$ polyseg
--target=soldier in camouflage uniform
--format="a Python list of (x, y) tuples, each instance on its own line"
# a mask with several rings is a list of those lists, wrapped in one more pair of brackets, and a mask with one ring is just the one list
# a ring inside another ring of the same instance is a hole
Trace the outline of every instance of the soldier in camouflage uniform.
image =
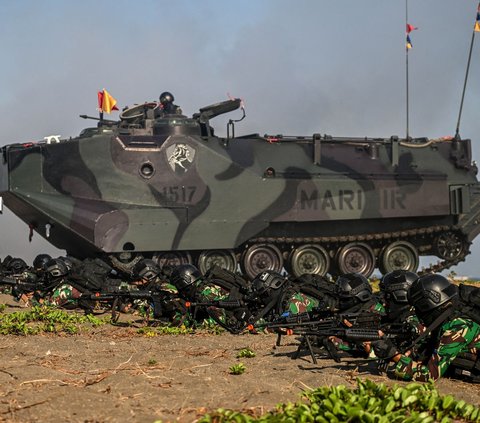
[(41, 303), (45, 305), (60, 307), (69, 308), (76, 308), (78, 301), (82, 295), (80, 291), (71, 285), (67, 283), (63, 283), (53, 290), (53, 292), (48, 296), (42, 299)]
[[(35, 284), (38, 278), (36, 272), (31, 268), (27, 264), (22, 258), (12, 258), (11, 256), (7, 256), (2, 264), (2, 271), (11, 278), (29, 283)], [(21, 303), (23, 307), (28, 307), (30, 304), (30, 299), (33, 294), (34, 293), (19, 291), (14, 285), (10, 291), (15, 300)]]
[(395, 271), (385, 274), (381, 280), (379, 286), (384, 302), (385, 311), (386, 315), (384, 321), (394, 323), (398, 321), (404, 321), (411, 316), (416, 316), (413, 307), (409, 304), (407, 295), (409, 288), (418, 277), (419, 276), (415, 273), (403, 270), (395, 270)]
[[(363, 312), (384, 315), (386, 310), (373, 293), (371, 285), (367, 278), (360, 274), (354, 273), (350, 273), (339, 277), (335, 284), (335, 291), (339, 300), (339, 313), (356, 313)], [(369, 342), (359, 343), (354, 343), (346, 341), (336, 336), (332, 336), (327, 339), (338, 350), (343, 351), (353, 355), (370, 356), (371, 350)], [(348, 327), (352, 325), (349, 321), (344, 321), (345, 326)]]
[(75, 308), (78, 306), (78, 302), (82, 295), (82, 292), (71, 284), (68, 280), (69, 269), (67, 263), (60, 257), (48, 261), (45, 265), (45, 276), (47, 280), (45, 291), (34, 296), (39, 304), (67, 308)]
[(297, 314), (306, 312), (310, 312), (314, 310), (333, 310), (338, 308), (338, 299), (335, 293), (335, 284), (323, 276), (315, 274), (304, 274), (293, 280), (289, 278), (289, 282), (283, 290), (280, 307), (282, 312), (288, 312), (291, 314)]
[[(170, 281), (176, 288), (180, 297), (187, 303), (192, 302), (200, 303), (228, 299), (230, 292), (225, 285), (221, 286), (218, 282), (222, 282), (218, 278), (211, 279), (205, 278), (199, 270), (194, 266), (190, 264), (186, 264), (177, 266), (173, 268), (170, 276)], [(191, 324), (200, 323), (205, 323), (209, 325), (217, 323), (226, 325), (226, 318), (225, 311), (218, 307), (194, 307), (189, 309), (185, 321)]]
[(470, 356), (474, 364), (478, 362), (478, 351), (480, 347), (480, 324), (464, 314), (459, 300), (458, 287), (441, 275), (429, 274), (419, 278), (413, 283), (408, 292), (409, 302), (414, 306), (416, 313), (422, 322), (427, 325), (426, 334), (431, 333), (427, 348), (428, 353), (424, 361), (415, 361), (408, 350), (402, 355), (389, 340), (376, 341), (372, 344), (378, 357), (388, 358), (390, 362), (387, 370), (387, 375), (405, 380), (427, 381), (431, 379), (435, 380), (447, 374), (455, 365), (456, 360), (466, 354)]
[(37, 305), (45, 305), (61, 307), (76, 307), (78, 299), (81, 297), (81, 292), (66, 281), (69, 270), (65, 262), (60, 258), (47, 260), (47, 257), (37, 260), (38, 256), (34, 261), (34, 267), (25, 269), (21, 274), (17, 275), (18, 279), (37, 285), (37, 289), (33, 291), (28, 291), (18, 292), (15, 286), (12, 290), (12, 295), (26, 307)]
[(413, 283), (419, 276), (415, 273), (404, 270), (396, 270), (385, 275), (380, 282), (380, 289), (384, 299), (385, 314), (382, 319), (382, 323), (387, 326), (393, 326), (398, 325), (405, 326), (406, 322), (411, 329), (412, 336), (417, 336), (425, 331), (425, 327), (420, 321), (418, 317), (415, 313), (414, 307), (408, 301), (408, 290)]
[[(157, 263), (150, 259), (142, 259), (133, 267), (133, 276), (136, 280), (130, 285), (134, 286), (133, 290), (141, 290), (145, 289), (154, 291), (162, 296), (160, 313), (162, 317), (168, 320), (168, 322), (175, 325), (188, 324), (189, 318), (185, 301), (180, 296), (177, 287), (168, 280), (162, 272)], [(133, 307), (138, 308), (146, 307), (147, 314), (153, 311), (147, 301), (135, 300), (132, 304)]]

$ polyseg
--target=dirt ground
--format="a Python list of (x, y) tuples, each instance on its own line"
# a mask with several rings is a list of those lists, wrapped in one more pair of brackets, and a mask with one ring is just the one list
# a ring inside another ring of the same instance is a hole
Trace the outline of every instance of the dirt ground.
[[(297, 340), (293, 337), (284, 338), (282, 346), (274, 348), (276, 336), (267, 334), (217, 335), (203, 333), (146, 337), (137, 333), (137, 329), (105, 325), (80, 335), (0, 336), (0, 422), (140, 422), (169, 421), (192, 422), (207, 412), (221, 407), (255, 411), (261, 413), (273, 408), (278, 402), (297, 401), (302, 390), (320, 386), (344, 384), (354, 388), (356, 377), (369, 378), (378, 382), (395, 383), (378, 374), (373, 363), (346, 360), (339, 364), (325, 358), (319, 359), (315, 365), (308, 353), (293, 361), (292, 355), (297, 350)], [(449, 394), (480, 406), (480, 386), (444, 379), (437, 383), (442, 394)], [(238, 350), (249, 347), (257, 354), (254, 358), (237, 359)], [(246, 367), (245, 373), (238, 375), (229, 374), (229, 367), (242, 361)], [(0, 304), (5, 302), (6, 296), (0, 296)]]

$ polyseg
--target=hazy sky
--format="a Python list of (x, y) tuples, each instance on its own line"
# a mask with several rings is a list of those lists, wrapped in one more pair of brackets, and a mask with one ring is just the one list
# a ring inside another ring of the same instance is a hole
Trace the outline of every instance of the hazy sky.
[[(122, 106), (156, 99), (163, 90), (172, 91), (185, 114), (191, 115), (201, 107), (227, 98), (227, 93), (245, 99), (247, 118), (236, 130), (236, 134), (253, 132), (292, 135), (310, 135), (317, 132), (340, 136), (405, 136), (405, 0), (175, 0), (81, 0), (0, 0), (0, 45), (2, 61), (0, 68), (0, 145), (41, 139), (47, 135), (76, 136), (87, 124), (78, 114), (96, 115), (96, 91), (106, 88)], [(434, 138), (454, 134), (477, 4), (474, 0), (409, 0), (409, 22), (420, 29), (411, 33), (413, 48), (410, 52), (410, 135)], [(29, 260), (44, 250), (58, 253), (37, 235), (29, 244), (27, 226), (7, 211), (0, 218), (1, 240), (0, 257), (10, 254), (22, 256)], [(473, 139), (474, 159), (480, 160), (480, 119), (480, 38), (475, 44), (461, 127), (461, 137)], [(480, 275), (480, 243), (478, 239), (466, 262), (455, 269), (458, 273)], [(219, 134), (225, 134), (225, 123), (220, 116), (213, 123)]]

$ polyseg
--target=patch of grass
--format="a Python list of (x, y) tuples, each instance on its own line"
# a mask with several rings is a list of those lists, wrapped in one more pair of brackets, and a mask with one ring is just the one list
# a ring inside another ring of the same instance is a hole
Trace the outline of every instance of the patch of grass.
[(154, 337), (158, 335), (158, 334), (155, 329), (155, 328), (148, 326), (140, 328), (137, 331), (137, 333), (146, 337)]
[(236, 357), (239, 358), (252, 358), (256, 356), (256, 353), (252, 350), (249, 348), (245, 348), (241, 350), (240, 350), (237, 355)]
[(209, 319), (204, 319), (203, 322), (195, 326), (197, 328), (196, 329), (205, 331), (210, 334), (219, 335), (226, 332), (226, 330), (219, 325), (214, 321)]
[(239, 375), (244, 373), (246, 369), (246, 366), (242, 363), (237, 363), (239, 364), (232, 365), (229, 369), (229, 373), (233, 375)]
[(290, 422), (370, 422), (387, 423), (440, 422), (444, 423), (452, 421), (473, 422), (480, 422), (480, 409), (462, 400), (458, 401), (451, 395), (441, 396), (436, 389), (434, 383), (411, 383), (403, 387), (397, 385), (390, 387), (370, 381), (357, 379), (357, 386), (354, 390), (347, 388), (343, 385), (332, 387), (323, 387), (303, 392), (301, 400), (296, 403), (278, 404), (276, 409), (260, 416), (256, 416), (232, 410), (220, 409), (199, 419), (198, 423), (255, 422), (269, 423)]
[(185, 335), (194, 333), (194, 330), (195, 329), (183, 326), (178, 326), (163, 325), (159, 326), (148, 326), (137, 329), (137, 333), (142, 335), (146, 337), (153, 337), (161, 335)]
[(28, 335), (42, 333), (58, 333), (77, 334), (85, 325), (94, 327), (108, 323), (105, 319), (100, 319), (96, 316), (71, 313), (64, 310), (53, 307), (41, 306), (36, 306), (28, 310), (4, 314), (0, 315), (0, 334), (5, 335), (9, 334), (14, 335)]
[(147, 363), (148, 366), (154, 366), (158, 364), (157, 360), (154, 358), (150, 358)]

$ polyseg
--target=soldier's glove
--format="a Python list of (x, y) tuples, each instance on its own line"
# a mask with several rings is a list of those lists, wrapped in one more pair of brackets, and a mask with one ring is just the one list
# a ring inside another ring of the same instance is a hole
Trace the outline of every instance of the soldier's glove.
[(371, 345), (374, 351), (376, 356), (381, 359), (385, 359), (387, 360), (395, 356), (398, 352), (397, 348), (390, 339), (382, 339), (375, 341), (371, 342)]

